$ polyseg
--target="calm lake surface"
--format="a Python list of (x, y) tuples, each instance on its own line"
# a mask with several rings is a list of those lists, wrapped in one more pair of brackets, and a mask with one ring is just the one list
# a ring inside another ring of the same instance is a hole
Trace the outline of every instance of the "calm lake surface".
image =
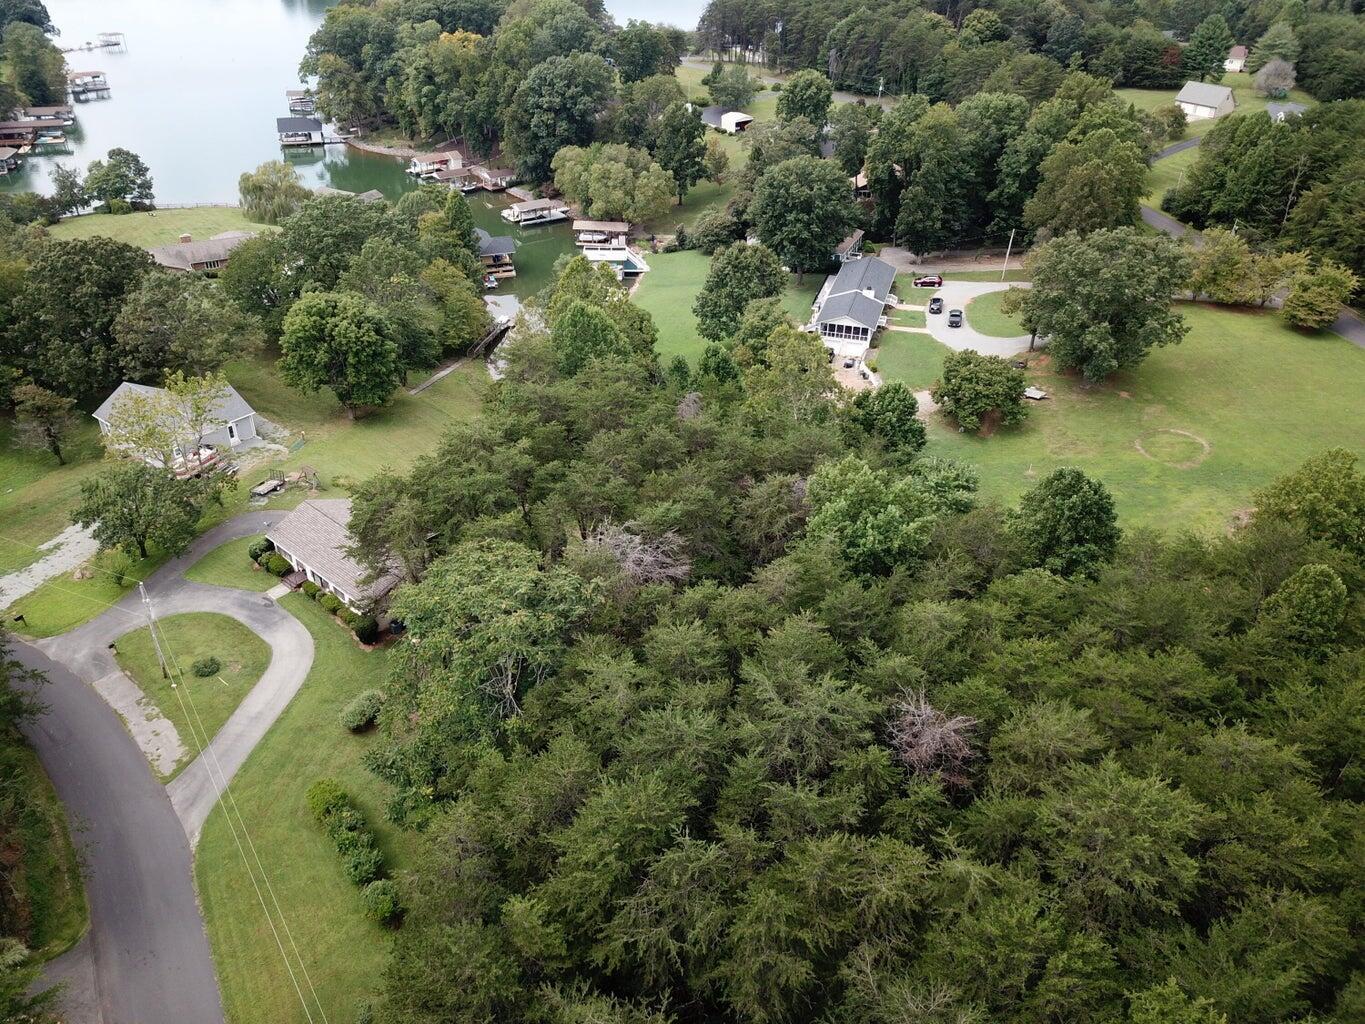
[[(59, 31), (58, 46), (77, 46), (108, 30), (126, 34), (127, 52), (77, 51), (66, 55), (71, 71), (104, 70), (111, 84), (111, 98), (75, 104), (77, 125), (67, 131), (70, 152), (26, 159), (21, 172), (6, 177), (0, 189), (48, 191), (50, 169), (59, 162), (83, 167), (117, 145), (135, 151), (150, 166), (158, 203), (236, 202), (238, 175), (280, 155), (273, 120), (288, 113), (284, 90), (300, 87), (297, 68), (308, 39), (332, 0), (50, 0), (46, 4)], [(357, 192), (377, 188), (393, 199), (415, 184), (397, 159), (362, 153), (343, 146), (286, 154), (309, 186), (325, 185)], [(547, 281), (555, 257), (568, 248), (566, 228), (512, 229), (498, 217), (501, 201), (483, 192), (470, 196), (478, 224), (491, 232), (522, 234), (515, 293), (526, 295)], [(607, 7), (620, 24), (632, 18), (695, 26), (705, 0), (609, 0)]]

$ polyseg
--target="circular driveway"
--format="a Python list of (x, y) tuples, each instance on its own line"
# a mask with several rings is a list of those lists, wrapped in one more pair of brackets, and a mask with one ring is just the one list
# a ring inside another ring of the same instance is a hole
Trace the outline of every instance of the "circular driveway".
[(972, 349), (982, 354), (1004, 357), (1012, 356), (1029, 348), (1029, 335), (1010, 338), (1001, 338), (984, 335), (972, 328), (968, 318), (960, 328), (950, 328), (947, 324), (949, 310), (960, 309), (967, 315), (970, 300), (989, 293), (1006, 290), (1014, 283), (1027, 288), (1027, 283), (1013, 282), (963, 282), (947, 281), (934, 295), (943, 299), (944, 311), (940, 314), (926, 314), (926, 324), (931, 337), (955, 351)]

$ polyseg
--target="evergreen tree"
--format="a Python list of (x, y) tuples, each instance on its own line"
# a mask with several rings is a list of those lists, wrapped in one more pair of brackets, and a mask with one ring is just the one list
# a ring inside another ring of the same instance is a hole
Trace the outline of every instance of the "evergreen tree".
[(1188, 77), (1201, 81), (1208, 79), (1220, 80), (1224, 71), (1224, 62), (1234, 41), (1231, 31), (1222, 15), (1212, 14), (1199, 23), (1182, 54), (1182, 65)]

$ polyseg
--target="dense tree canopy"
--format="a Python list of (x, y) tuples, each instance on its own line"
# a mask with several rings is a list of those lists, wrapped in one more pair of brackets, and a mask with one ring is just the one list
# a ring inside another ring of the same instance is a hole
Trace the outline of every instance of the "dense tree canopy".
[[(396, 644), (372, 766), (394, 788), (389, 814), (423, 832), (404, 895), (407, 911), (373, 1015), (386, 1024), (472, 1019), (658, 1021), (1126, 1021), (1147, 1024), (1353, 1020), (1360, 943), (1359, 876), (1351, 867), (1365, 777), (1361, 765), (1360, 475), (1349, 452), (1325, 456), (1261, 497), (1251, 524), (1209, 537), (1122, 531), (1108, 489), (1075, 469), (1047, 475), (1010, 510), (979, 496), (974, 473), (900, 433), (897, 418), (916, 411), (895, 389), (844, 406), (825, 391), (828, 372), (819, 341), (779, 323), (759, 304), (730, 372), (659, 370), (646, 351), (562, 366), (553, 333), (531, 329), (506, 351), (507, 369), (479, 420), (459, 426), (408, 474), (383, 474), (355, 495), (357, 548), (371, 564), (407, 567), (395, 604), (416, 641)], [(546, 309), (559, 322), (618, 302), (605, 283), (576, 266)]]

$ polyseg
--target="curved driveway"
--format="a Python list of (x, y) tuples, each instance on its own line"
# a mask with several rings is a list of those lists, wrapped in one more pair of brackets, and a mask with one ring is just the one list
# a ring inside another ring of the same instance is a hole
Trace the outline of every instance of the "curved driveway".
[(1020, 282), (979, 282), (945, 281), (944, 285), (934, 294), (944, 300), (944, 313), (936, 315), (926, 314), (926, 327), (935, 340), (956, 351), (971, 349), (985, 355), (1008, 357), (1029, 349), (1029, 335), (1012, 338), (1001, 338), (984, 335), (972, 328), (969, 317), (959, 329), (947, 327), (947, 313), (952, 309), (968, 310), (968, 305), (972, 299), (991, 292), (1006, 290), (1013, 284), (1028, 287)]
[(166, 788), (159, 784), (121, 719), (88, 683), (117, 669), (107, 644), (145, 623), (136, 591), (92, 621), (59, 637), (15, 646), (18, 660), (47, 674), (50, 684), (41, 691), (47, 710), (25, 729), (68, 811), (82, 856), (91, 911), (91, 933), (69, 953), (50, 964), (44, 979), (70, 983), (66, 1018), (74, 1024), (223, 1024), (215, 972), (192, 881), (192, 844), (218, 797), (215, 779), (230, 778), (301, 687), (313, 659), (313, 640), (304, 626), (262, 594), (189, 583), (182, 573), (204, 554), (226, 541), (260, 533), (285, 513), (249, 512), (207, 532), (181, 557), (164, 566), (145, 583), (158, 616), (205, 610), (231, 616), (261, 635), (273, 652), (268, 668), (209, 745), (210, 755), (201, 755)]

